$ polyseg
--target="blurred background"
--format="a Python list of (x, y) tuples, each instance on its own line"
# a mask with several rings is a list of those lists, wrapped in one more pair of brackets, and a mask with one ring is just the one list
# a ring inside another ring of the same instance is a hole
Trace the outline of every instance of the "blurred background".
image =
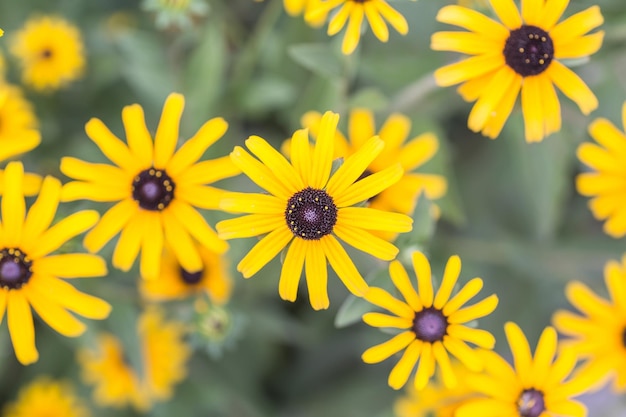
[[(457, 253), (463, 262), (461, 284), (478, 275), (486, 281), (482, 295), (496, 293), (501, 300), (496, 312), (479, 322), (496, 336), (496, 350), (509, 357), (502, 327), (506, 321), (518, 322), (534, 345), (556, 309), (569, 307), (562, 291), (569, 280), (580, 280), (605, 296), (602, 270), (608, 259), (620, 259), (626, 248), (623, 241), (606, 236), (587, 208), (587, 200), (576, 193), (573, 178), (583, 169), (575, 155), (577, 145), (590, 140), (586, 127), (595, 117), (606, 117), (621, 128), (621, 107), (626, 97), (626, 6), (622, 0), (572, 0), (566, 16), (598, 3), (605, 17), (606, 38), (602, 49), (587, 62), (576, 62), (576, 70), (598, 97), (601, 106), (588, 118), (560, 94), (564, 128), (538, 144), (529, 145), (524, 142), (522, 114), (518, 103), (499, 138), (493, 141), (468, 131), (465, 124), (472, 104), (465, 103), (452, 88), (436, 88), (431, 72), (459, 56), (429, 50), (431, 33), (450, 28), (434, 20), (438, 9), (452, 1), (391, 2), (409, 21), (409, 35), (401, 36), (391, 30), (389, 43), (380, 43), (367, 28), (357, 51), (351, 56), (340, 55), (341, 35), (330, 39), (323, 29), (307, 27), (302, 18), (286, 15), (281, 0), (97, 1), (61, 0), (26, 0), (0, 3), (0, 25), (6, 33), (0, 40), (8, 83), (20, 85), (20, 67), (8, 51), (14, 34), (33, 16), (51, 14), (65, 18), (79, 28), (84, 40), (87, 64), (82, 78), (57, 91), (41, 93), (23, 85), (25, 97), (32, 102), (42, 135), (42, 145), (22, 157), (28, 171), (59, 176), (59, 158), (71, 155), (93, 163), (107, 161), (84, 133), (84, 124), (92, 117), (100, 118), (122, 139), (121, 109), (134, 102), (144, 106), (148, 128), (154, 133), (165, 97), (173, 91), (185, 94), (186, 105), (181, 126), (181, 140), (190, 137), (206, 120), (220, 115), (230, 123), (228, 133), (208, 151), (206, 158), (223, 157), (253, 133), (278, 146), (300, 126), (300, 117), (308, 110), (340, 112), (344, 132), (350, 108), (365, 107), (375, 111), (378, 127), (391, 112), (401, 112), (412, 119), (412, 136), (432, 130), (440, 140), (439, 153), (419, 170), (444, 175), (448, 181), (447, 196), (437, 201), (442, 217), (436, 222), (417, 209), (415, 238), (410, 244), (427, 252), (435, 276), (440, 277), (448, 257)], [(24, 368), (15, 360), (5, 323), (0, 328), (0, 405), (15, 401), (20, 390), (41, 375), (69, 381), (94, 416), (136, 416), (317, 417), (321, 416), (392, 417), (394, 403), (402, 394), (386, 386), (394, 358), (377, 365), (364, 365), (359, 356), (367, 348), (389, 337), (359, 321), (364, 306), (352, 298), (331, 271), (329, 278), (330, 309), (313, 312), (303, 287), (295, 304), (282, 301), (277, 294), (280, 259), (275, 259), (252, 279), (244, 280), (234, 267), (256, 239), (230, 241), (229, 266), (235, 289), (217, 317), (199, 314), (189, 299), (164, 304), (169, 316), (182, 321), (209, 320), (214, 331), (189, 335), (194, 352), (186, 364), (187, 374), (168, 401), (157, 402), (143, 414), (131, 407), (115, 408), (100, 406), (92, 400), (92, 388), (81, 379), (75, 351), (93, 342), (98, 331), (112, 332), (121, 340), (130, 364), (141, 370), (135, 323), (147, 304), (138, 293), (138, 268), (124, 274), (110, 265), (115, 239), (101, 253), (109, 263), (110, 274), (105, 278), (76, 283), (77, 287), (110, 302), (114, 308), (110, 318), (101, 322), (88, 321), (89, 331), (78, 339), (67, 339), (36, 319), (37, 345), (41, 355), (38, 363)], [(626, 415), (626, 400), (605, 390), (583, 397), (593, 416), (616, 417)], [(371, 280), (387, 266), (352, 250), (357, 267)], [(104, 212), (108, 205), (77, 201), (61, 205), (59, 216), (90, 206)], [(217, 185), (228, 190), (255, 190), (254, 185), (241, 176)], [(221, 212), (203, 212), (211, 225), (229, 216)], [(73, 243), (82, 252), (80, 239)]]

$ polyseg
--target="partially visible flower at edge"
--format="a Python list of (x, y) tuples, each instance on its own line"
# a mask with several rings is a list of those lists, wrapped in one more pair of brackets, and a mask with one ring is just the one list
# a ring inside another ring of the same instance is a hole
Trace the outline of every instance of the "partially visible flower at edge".
[(492, 349), (495, 343), (493, 335), (485, 330), (467, 327), (467, 323), (490, 314), (494, 311), (498, 303), (498, 299), (495, 293), (468, 307), (461, 308), (482, 289), (483, 283), (482, 279), (477, 277), (465, 284), (455, 296), (451, 296), (461, 270), (461, 262), (458, 256), (450, 257), (445, 268), (440, 288), (435, 295), (433, 289), (430, 263), (423, 253), (416, 251), (412, 254), (413, 267), (417, 277), (418, 291), (416, 292), (407, 272), (399, 261), (393, 261), (389, 266), (389, 272), (394, 285), (403, 297), (403, 302), (381, 288), (371, 287), (364, 297), (367, 301), (392, 313), (369, 312), (363, 315), (363, 321), (372, 327), (400, 329), (401, 331), (389, 340), (366, 350), (362, 355), (363, 361), (370, 364), (381, 362), (404, 349), (403, 354), (390, 373), (387, 384), (394, 389), (401, 389), (406, 383), (417, 363), (417, 369), (413, 384), (418, 391), (424, 389), (433, 375), (437, 365), (441, 371), (442, 381), (447, 388), (454, 388), (458, 383), (458, 379), (451, 365), (449, 353), (458, 359), (465, 367), (476, 372), (482, 370), (483, 362), (475, 350), (469, 347), (466, 341), (485, 349)]
[(85, 53), (82, 37), (77, 27), (60, 17), (48, 16), (42, 16), (29, 19), (23, 28), (14, 34), (10, 44), (10, 52), (19, 59), (22, 67), (22, 78), (24, 83), (39, 91), (47, 91), (59, 89), (82, 76), (85, 68)]
[(73, 388), (68, 382), (55, 380), (45, 376), (41, 376), (36, 379), (24, 387), (20, 389), (17, 399), (13, 402), (6, 404), (2, 410), (2, 417), (89, 417), (91, 414), (85, 404), (86, 403), (76, 396)]
[[(588, 130), (596, 143), (582, 143), (577, 150), (577, 155), (580, 161), (591, 168), (595, 172), (583, 172), (576, 177), (576, 188), (581, 195), (593, 198), (589, 202), (589, 207), (595, 218), (599, 220), (605, 220), (604, 231), (609, 235), (615, 238), (623, 237), (626, 233), (626, 169), (626, 135), (605, 118), (598, 118), (590, 124)], [(626, 101), (622, 107), (622, 125), (626, 130)]]
[(492, 8), (502, 24), (497, 22), (474, 10), (455, 5), (444, 6), (437, 14), (437, 21), (465, 28), (469, 31), (438, 32), (432, 35), (430, 47), (434, 50), (460, 52), (471, 57), (438, 69), (434, 74), (438, 86), (462, 85), (457, 90), (464, 100), (475, 103), (468, 117), (468, 128), (494, 139), (499, 135), (520, 94), (525, 126), (525, 137), (527, 142), (536, 142), (561, 129), (561, 108), (554, 85), (577, 104), (583, 114), (587, 115), (598, 107), (598, 100), (581, 78), (559, 60), (586, 57), (596, 52), (602, 46), (604, 31), (598, 31), (589, 35), (584, 35), (604, 22), (598, 6), (593, 6), (568, 18), (557, 24), (568, 4), (568, 0), (522, 1), (521, 16), (513, 0), (490, 0)]
[(382, 42), (387, 42), (389, 38), (389, 31), (385, 19), (398, 32), (405, 36), (408, 32), (408, 24), (404, 16), (393, 8), (384, 0), (328, 0), (310, 7), (305, 13), (305, 22), (319, 22), (321, 16), (327, 16), (333, 9), (339, 8), (330, 20), (327, 32), (330, 37), (336, 34), (347, 24), (342, 44), (342, 53), (346, 55), (352, 54), (360, 41), (361, 26), (365, 17), (368, 21), (374, 35)]

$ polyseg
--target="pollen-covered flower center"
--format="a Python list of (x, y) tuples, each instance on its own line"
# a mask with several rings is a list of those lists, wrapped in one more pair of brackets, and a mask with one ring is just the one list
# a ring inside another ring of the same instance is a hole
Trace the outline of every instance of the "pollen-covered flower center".
[(337, 218), (337, 209), (333, 201), (332, 197), (322, 190), (307, 187), (307, 188), (294, 194), (288, 201), (285, 213), (285, 216), (287, 225), (294, 235), (307, 240), (316, 240), (331, 233), (336, 222)]
[(164, 170), (150, 168), (139, 173), (134, 179), (132, 185), (132, 197), (139, 203), (140, 207), (147, 210), (158, 211), (165, 209), (174, 198), (175, 184)]
[(510, 31), (510, 35), (505, 44), (503, 52), (506, 64), (516, 72), (524, 77), (529, 76), (538, 75), (547, 69), (551, 62), (554, 56), (554, 46), (552, 40), (547, 32), (538, 27), (529, 25), (524, 25), (518, 29)]
[(441, 341), (446, 334), (448, 325), (448, 321), (447, 319), (440, 310), (433, 307), (430, 307), (416, 313), (413, 322), (413, 329), (418, 339), (427, 342), (432, 343), (436, 341)]
[(185, 284), (192, 285), (198, 284), (201, 281), (205, 271), (202, 269), (196, 272), (190, 272), (181, 267), (180, 268), (180, 277), (181, 279)]
[(16, 248), (5, 248), (0, 251), (0, 287), (11, 289), (18, 289), (28, 282), (32, 274), (32, 261), (20, 250)]
[(544, 396), (542, 392), (534, 389), (528, 389), (523, 391), (518, 400), (518, 408), (520, 417), (539, 417), (545, 410), (545, 405)]

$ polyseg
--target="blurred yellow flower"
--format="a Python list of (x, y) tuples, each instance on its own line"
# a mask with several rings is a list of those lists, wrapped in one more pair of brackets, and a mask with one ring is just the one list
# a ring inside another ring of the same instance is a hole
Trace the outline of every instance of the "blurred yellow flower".
[(64, 174), (76, 180), (64, 185), (62, 195), (63, 202), (85, 199), (101, 202), (117, 202), (85, 237), (84, 245), (91, 252), (97, 252), (121, 230), (112, 260), (114, 266), (125, 271), (130, 270), (141, 249), (140, 272), (145, 279), (152, 279), (159, 276), (164, 243), (165, 240), (183, 268), (192, 273), (202, 270), (203, 264), (195, 240), (209, 249), (219, 253), (225, 252), (228, 246), (207, 223), (197, 209), (216, 209), (224, 191), (207, 185), (216, 181), (236, 175), (240, 172), (228, 156), (220, 158), (198, 162), (206, 150), (224, 135), (229, 124), (219, 116), (208, 121), (176, 151), (179, 135), (179, 125), (184, 106), (184, 97), (173, 92), (166, 100), (154, 140), (146, 126), (142, 107), (137, 104), (126, 106), (121, 113), (128, 145), (116, 137), (99, 119), (93, 118), (85, 125), (87, 135), (115, 165), (89, 163), (72, 157), (62, 157), (60, 169)]
[(95, 349), (85, 348), (80, 349), (77, 354), (78, 362), (82, 369), (82, 376), (85, 382), (95, 386), (93, 394), (95, 401), (100, 405), (120, 408), (130, 405), (136, 409), (144, 412), (150, 409), (155, 402), (168, 400), (173, 394), (174, 386), (186, 377), (186, 365), (192, 351), (184, 340), (186, 329), (184, 323), (174, 320), (166, 320), (162, 311), (156, 308), (150, 308), (141, 315), (138, 322), (139, 351), (141, 355), (142, 370), (135, 370), (129, 364), (120, 341), (113, 335), (106, 333), (101, 334), (98, 339), (98, 345)]
[(251, 214), (242, 217), (221, 221), (216, 226), (220, 236), (225, 239), (249, 237), (266, 234), (236, 266), (246, 279), (253, 276), (281, 251), (287, 249), (279, 281), (279, 294), (284, 300), (295, 301), (302, 272), (304, 266), (311, 307), (317, 310), (329, 308), (327, 285), (327, 262), (332, 267), (349, 291), (361, 297), (369, 287), (338, 240), (341, 240), (362, 251), (383, 260), (393, 260), (399, 251), (394, 245), (372, 234), (369, 230), (385, 230), (391, 232), (409, 232), (413, 221), (406, 215), (356, 206), (397, 182), (403, 174), (399, 163), (366, 178), (359, 179), (367, 167), (382, 151), (384, 144), (379, 138), (372, 137), (331, 175), (336, 129), (340, 116), (327, 111), (322, 118), (316, 143), (312, 150), (306, 129), (296, 131), (291, 140), (291, 163), (260, 136), (251, 136), (245, 143), (258, 160), (238, 145), (231, 153), (232, 160), (251, 180), (269, 193), (226, 193), (219, 207), (227, 211)]
[[(323, 0), (283, 0), (284, 7), (288, 14), (292, 16), (297, 16), (309, 13), (323, 4)], [(307, 19), (307, 23), (314, 27), (318, 27), (324, 24), (327, 18), (328, 11), (324, 11), (317, 13), (311, 18)]]
[(589, 35), (584, 35), (604, 23), (598, 6), (593, 6), (568, 18), (557, 24), (568, 4), (566, 0), (522, 1), (521, 15), (513, 0), (489, 0), (501, 24), (474, 10), (456, 5), (445, 6), (437, 14), (438, 21), (463, 28), (469, 31), (436, 32), (431, 39), (431, 49), (457, 52), (473, 56), (458, 62), (448, 65), (435, 71), (435, 78), (438, 85), (443, 86), (461, 85), (457, 91), (466, 101), (475, 102), (468, 119), (468, 128), (494, 139), (499, 135), (514, 106), (521, 90), (521, 102), (525, 125), (525, 137), (527, 142), (536, 142), (561, 129), (561, 111), (555, 85), (569, 98), (574, 101), (585, 116), (598, 107), (598, 101), (594, 94), (574, 72), (561, 63), (561, 59), (582, 58), (593, 54), (601, 47), (604, 35), (602, 30)]
[(578, 282), (570, 282), (566, 288), (566, 295), (571, 304), (579, 310), (579, 314), (561, 310), (556, 312), (553, 318), (553, 323), (559, 332), (569, 337), (561, 342), (562, 347), (570, 349), (585, 361), (579, 372), (582, 376), (596, 383), (604, 383), (610, 376), (613, 380), (613, 391), (617, 393), (626, 393), (626, 255), (623, 255), (621, 262), (611, 261), (606, 264), (604, 271), (604, 277), (609, 296), (608, 300), (599, 296), (582, 283)]
[(360, 40), (361, 28), (364, 18), (366, 18), (375, 36), (382, 42), (388, 42), (389, 32), (386, 21), (397, 31), (404, 36), (408, 33), (408, 24), (404, 16), (393, 8), (384, 0), (326, 0), (313, 5), (306, 10), (305, 20), (311, 24), (319, 22), (322, 17), (326, 17), (334, 8), (338, 10), (330, 20), (327, 32), (329, 36), (335, 35), (347, 24), (342, 46), (342, 53), (348, 55), (354, 52)]
[[(626, 233), (626, 172), (624, 168), (626, 164), (626, 135), (605, 118), (599, 118), (589, 125), (589, 133), (598, 144), (586, 143), (581, 144), (577, 151), (577, 155), (581, 162), (590, 167), (594, 172), (587, 172), (579, 174), (576, 179), (576, 186), (579, 193), (585, 196), (594, 197), (589, 201), (589, 206), (595, 218), (606, 221), (604, 225), (604, 231), (609, 235), (615, 238), (623, 237)], [(622, 125), (626, 130), (626, 101), (622, 107)]]
[(478, 353), (484, 358), (485, 373), (478, 375), (468, 375), (465, 380), (470, 388), (481, 394), (478, 398), (468, 400), (456, 410), (455, 417), (495, 416), (536, 417), (557, 416), (570, 417), (585, 417), (587, 413), (586, 407), (580, 402), (570, 399), (584, 393), (591, 384), (589, 380), (577, 374), (570, 376), (576, 364), (576, 357), (573, 352), (565, 350), (555, 357), (557, 350), (557, 333), (552, 327), (548, 327), (542, 332), (533, 358), (528, 341), (519, 327), (515, 323), (509, 322), (505, 325), (506, 336), (513, 358), (513, 367), (494, 351), (482, 351)]
[(33, 18), (27, 21), (23, 29), (15, 33), (10, 46), (10, 50), (20, 61), (22, 68), (22, 78), (24, 83), (39, 91), (59, 89), (82, 76), (85, 66), (85, 55), (82, 37), (77, 27), (60, 17), (44, 16)]
[(75, 394), (73, 389), (67, 382), (56, 381), (46, 377), (39, 377), (26, 386), (20, 389), (17, 400), (4, 406), (2, 413), (2, 417), (88, 417), (91, 415), (88, 408), (84, 404)]
[(403, 355), (389, 374), (388, 385), (394, 389), (400, 389), (406, 384), (414, 367), (418, 364), (413, 386), (418, 390), (424, 389), (433, 375), (437, 364), (440, 370), (443, 384), (449, 388), (454, 388), (459, 382), (451, 363), (448, 352), (456, 357), (464, 366), (473, 371), (481, 371), (483, 363), (476, 351), (469, 347), (466, 342), (472, 343), (482, 348), (489, 349), (493, 348), (495, 340), (492, 334), (484, 330), (469, 327), (464, 324), (493, 313), (498, 303), (497, 295), (492, 295), (468, 307), (461, 308), (482, 289), (483, 283), (482, 278), (474, 278), (463, 286), (455, 296), (451, 297), (461, 270), (461, 262), (458, 256), (450, 257), (445, 268), (440, 288), (435, 295), (433, 289), (430, 263), (422, 252), (415, 251), (412, 255), (413, 268), (417, 277), (418, 291), (416, 292), (407, 272), (399, 261), (393, 261), (389, 267), (389, 272), (394, 285), (403, 297), (404, 301), (399, 300), (381, 288), (371, 287), (365, 298), (369, 302), (392, 313), (371, 312), (363, 315), (363, 321), (372, 327), (401, 329), (402, 331), (389, 340), (366, 350), (362, 355), (363, 361), (371, 364), (380, 362), (403, 350)]
[(50, 254), (69, 240), (93, 226), (98, 220), (98, 212), (86, 210), (72, 214), (50, 227), (57, 210), (61, 189), (61, 181), (49, 176), (45, 178), (38, 198), (28, 211), (26, 210), (23, 189), (24, 174), (21, 162), (10, 162), (4, 173), (4, 193), (1, 200), (2, 224), (0, 233), (0, 323), (6, 310), (9, 331), (17, 359), (25, 366), (38, 360), (38, 352), (35, 345), (35, 329), (31, 308), (54, 330), (67, 337), (77, 337), (85, 332), (86, 326), (68, 311), (93, 319), (103, 319), (108, 316), (111, 308), (109, 304), (98, 298), (80, 292), (62, 278), (98, 277), (107, 274), (106, 262), (98, 256), (80, 253)]
[(153, 280), (141, 280), (139, 285), (142, 296), (150, 301), (160, 301), (180, 299), (205, 292), (213, 303), (220, 304), (226, 303), (229, 299), (232, 287), (232, 280), (229, 273), (226, 257), (199, 246), (198, 250), (203, 264), (202, 270), (195, 272), (187, 272), (180, 264), (170, 250), (166, 250), (163, 257), (160, 276)]
[[(432, 133), (423, 133), (406, 141), (410, 133), (411, 123), (409, 117), (396, 113), (390, 115), (377, 133), (373, 112), (367, 109), (357, 108), (350, 111), (348, 126), (348, 139), (340, 130), (336, 130), (334, 158), (346, 158), (353, 154), (370, 138), (376, 135), (385, 143), (385, 147), (366, 169), (363, 175), (371, 175), (399, 162), (404, 170), (404, 174), (399, 181), (368, 200), (368, 206), (380, 210), (397, 212), (409, 215), (413, 213), (418, 197), (422, 193), (431, 200), (440, 199), (447, 191), (447, 182), (444, 176), (439, 175), (414, 172), (431, 159), (437, 152), (439, 145), (437, 137)], [(306, 113), (301, 120), (303, 127), (308, 128), (314, 139), (318, 135), (321, 118), (321, 113), (313, 111)], [(291, 145), (287, 141), (284, 147), (288, 153)], [(391, 234), (383, 232), (379, 233), (386, 236)]]

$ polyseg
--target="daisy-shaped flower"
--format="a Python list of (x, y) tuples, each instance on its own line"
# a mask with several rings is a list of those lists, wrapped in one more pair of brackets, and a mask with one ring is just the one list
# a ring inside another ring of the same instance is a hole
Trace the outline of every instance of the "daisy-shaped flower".
[(456, 410), (469, 399), (477, 396), (476, 392), (467, 386), (464, 382), (464, 376), (470, 373), (466, 368), (456, 361), (453, 361), (452, 367), (460, 382), (455, 387), (449, 388), (444, 385), (441, 376), (441, 372), (439, 372), (436, 381), (432, 381), (422, 390), (416, 390), (413, 384), (408, 386), (406, 395), (398, 399), (394, 405), (394, 413), (396, 417), (453, 417)]
[(147, 299), (153, 301), (163, 301), (181, 299), (202, 293), (206, 293), (213, 303), (222, 304), (226, 303), (229, 299), (232, 287), (232, 281), (228, 269), (228, 263), (224, 256), (211, 251), (200, 246), (199, 250), (203, 265), (202, 270), (195, 272), (190, 272), (184, 269), (173, 254), (168, 250), (164, 254), (159, 278), (154, 280), (141, 280), (140, 285), (141, 294)]
[[(284, 7), (287, 13), (292, 16), (297, 16), (308, 13), (323, 4), (323, 0), (283, 0)], [(314, 18), (307, 20), (307, 23), (314, 27), (318, 27), (324, 24), (327, 17), (328, 11), (322, 11), (321, 13), (317, 13), (313, 16)]]
[(493, 139), (498, 136), (510, 114), (521, 90), (521, 104), (524, 117), (526, 142), (536, 142), (561, 129), (561, 112), (555, 86), (578, 105), (586, 116), (599, 105), (596, 97), (583, 81), (559, 60), (586, 57), (596, 52), (602, 44), (604, 32), (599, 31), (589, 35), (585, 35), (604, 22), (598, 6), (593, 6), (558, 23), (570, 0), (521, 0), (521, 15), (513, 0), (490, 0), (493, 9), (501, 24), (474, 10), (454, 5), (442, 7), (437, 16), (438, 21), (463, 28), (469, 31), (437, 32), (432, 36), (431, 46), (434, 50), (453, 51), (473, 56), (459, 62), (446, 66), (435, 71), (435, 79), (441, 87), (461, 84), (458, 91), (465, 101), (475, 102), (468, 119), (468, 128)]
[[(594, 197), (589, 201), (589, 206), (595, 218), (606, 221), (604, 225), (604, 231), (612, 237), (619, 238), (626, 235), (626, 169), (626, 135), (605, 118), (598, 118), (589, 127), (589, 133), (598, 144), (586, 143), (581, 144), (577, 151), (578, 159), (596, 172), (586, 172), (578, 175), (576, 179), (576, 185), (578, 192), (585, 196)], [(622, 124), (626, 130), (626, 102), (622, 108)]]
[(483, 396), (470, 400), (456, 410), (455, 417), (497, 416), (518, 417), (544, 417), (548, 416), (571, 417), (585, 417), (587, 412), (585, 406), (572, 398), (586, 391), (590, 384), (588, 380), (578, 374), (569, 377), (576, 364), (576, 356), (570, 351), (564, 350), (555, 358), (557, 347), (557, 334), (553, 328), (547, 327), (541, 335), (533, 358), (528, 342), (522, 331), (516, 324), (510, 322), (505, 325), (506, 336), (513, 358), (513, 367), (494, 351), (479, 352), (484, 357), (485, 369), (484, 374), (467, 376), (465, 380), (468, 385)]
[(78, 351), (78, 361), (82, 369), (82, 376), (85, 382), (95, 386), (93, 394), (95, 401), (100, 405), (120, 408), (130, 405), (136, 409), (145, 412), (156, 402), (168, 400), (172, 396), (175, 385), (184, 379), (187, 373), (186, 365), (192, 351), (184, 340), (186, 329), (185, 324), (175, 320), (166, 320), (161, 309), (149, 309), (140, 316), (138, 323), (138, 333), (142, 364), (142, 370), (135, 370), (129, 365), (120, 341), (113, 335), (106, 333), (101, 334), (98, 339), (98, 345), (95, 349), (85, 348)]
[[(405, 173), (399, 181), (367, 201), (369, 207), (387, 211), (399, 212), (409, 215), (413, 212), (418, 196), (422, 193), (431, 200), (439, 199), (444, 195), (447, 189), (446, 179), (440, 175), (421, 173), (415, 171), (432, 158), (438, 150), (439, 144), (437, 137), (432, 133), (424, 133), (412, 138), (407, 143), (411, 127), (411, 120), (403, 115), (395, 113), (389, 116), (377, 133), (373, 112), (367, 109), (357, 108), (350, 112), (347, 132), (348, 138), (339, 130), (336, 131), (334, 158), (345, 158), (355, 153), (368, 139), (377, 134), (385, 144), (383, 150), (370, 164), (366, 169), (365, 175), (379, 172), (399, 162)], [(322, 115), (314, 110), (305, 114), (301, 121), (303, 126), (309, 129), (313, 136), (317, 138)]]
[(334, 139), (339, 116), (329, 111), (322, 118), (315, 146), (311, 148), (306, 130), (296, 130), (291, 140), (291, 163), (262, 138), (253, 135), (245, 143), (258, 160), (241, 147), (236, 147), (230, 155), (236, 165), (254, 182), (270, 194), (230, 193), (224, 196), (220, 206), (223, 210), (250, 214), (246, 216), (219, 222), (216, 228), (223, 239), (250, 237), (267, 234), (238, 264), (237, 268), (247, 279), (256, 273), (282, 250), (287, 247), (279, 283), (279, 294), (284, 300), (295, 301), (301, 274), (304, 265), (310, 301), (314, 309), (326, 309), (329, 305), (327, 290), (327, 260), (350, 292), (360, 297), (367, 291), (368, 286), (337, 238), (360, 250), (384, 260), (392, 260), (399, 250), (390, 243), (373, 235), (369, 230), (383, 230), (391, 232), (406, 232), (411, 230), (412, 220), (406, 215), (355, 206), (386, 189), (402, 177), (402, 167), (398, 164), (359, 180), (368, 165), (381, 153), (384, 143), (377, 137), (370, 138), (331, 175), (334, 150)]
[(91, 119), (86, 125), (86, 133), (109, 159), (117, 165), (96, 164), (69, 157), (61, 159), (61, 172), (76, 180), (63, 186), (63, 201), (82, 199), (105, 202), (117, 202), (85, 237), (84, 243), (89, 252), (97, 252), (121, 230), (112, 260), (114, 267), (128, 271), (141, 249), (140, 271), (143, 278), (156, 278), (159, 274), (164, 242), (166, 240), (183, 269), (193, 273), (203, 269), (202, 259), (193, 238), (203, 246), (218, 253), (226, 252), (228, 246), (216, 234), (196, 208), (216, 209), (223, 191), (206, 185), (237, 174), (239, 170), (228, 157), (198, 162), (205, 150), (225, 134), (228, 124), (220, 117), (208, 121), (175, 152), (179, 134), (179, 124), (184, 105), (183, 95), (173, 93), (167, 98), (153, 142), (145, 123), (143, 109), (137, 104), (125, 107), (122, 115), (128, 146), (119, 139), (98, 119)]
[(363, 316), (364, 322), (373, 327), (401, 329), (400, 333), (384, 343), (371, 347), (363, 353), (362, 358), (365, 363), (378, 363), (403, 350), (403, 355), (391, 371), (387, 382), (392, 388), (399, 389), (405, 385), (419, 360), (414, 381), (415, 389), (423, 390), (439, 365), (444, 386), (451, 388), (455, 387), (458, 381), (449, 357), (449, 352), (471, 371), (481, 371), (483, 364), (479, 355), (465, 343), (469, 342), (487, 350), (493, 348), (495, 340), (491, 333), (481, 329), (470, 328), (464, 324), (489, 314), (495, 310), (498, 300), (497, 295), (492, 295), (468, 307), (462, 307), (482, 289), (483, 283), (482, 278), (475, 278), (465, 284), (459, 292), (451, 298), (452, 292), (457, 282), (461, 267), (461, 262), (458, 256), (450, 257), (445, 268), (441, 285), (435, 296), (433, 289), (430, 265), (428, 260), (422, 252), (415, 251), (412, 256), (413, 267), (417, 277), (418, 291), (416, 292), (407, 272), (399, 261), (393, 261), (389, 268), (391, 279), (403, 298), (403, 302), (382, 289), (373, 286), (365, 296), (367, 301), (388, 311), (393, 314), (375, 312), (367, 313)]
[(566, 295), (571, 304), (580, 311), (580, 315), (564, 310), (554, 313), (553, 322), (559, 332), (570, 337), (561, 342), (563, 347), (571, 349), (582, 359), (586, 360), (581, 372), (586, 378), (597, 383), (613, 376), (613, 390), (617, 393), (626, 393), (626, 255), (624, 255), (621, 262), (611, 261), (606, 264), (604, 271), (604, 276), (610, 299), (607, 300), (597, 295), (581, 282), (570, 282), (566, 288)]
[(69, 240), (93, 226), (99, 220), (96, 211), (80, 211), (61, 220), (51, 227), (59, 202), (61, 187), (60, 181), (52, 177), (46, 177), (37, 201), (26, 211), (23, 190), (23, 165), (19, 162), (11, 162), (7, 166), (3, 180), (4, 191), (1, 202), (2, 224), (0, 231), (0, 323), (6, 310), (9, 331), (17, 359), (24, 365), (38, 361), (38, 352), (35, 345), (35, 330), (31, 308), (54, 330), (67, 337), (77, 337), (86, 330), (86, 326), (73, 315), (69, 311), (91, 319), (105, 319), (109, 314), (111, 305), (100, 299), (80, 292), (62, 278), (97, 277), (107, 274), (106, 264), (102, 258), (94, 255), (77, 253), (51, 254)]
[(22, 68), (22, 78), (24, 83), (39, 91), (59, 89), (82, 76), (85, 66), (85, 55), (82, 37), (77, 27), (62, 18), (50, 16), (42, 16), (33, 18), (27, 21), (23, 29), (16, 33), (10, 46), (10, 50), (20, 61)]
[(366, 18), (375, 36), (382, 42), (388, 42), (389, 32), (386, 21), (398, 32), (403, 35), (408, 34), (408, 24), (403, 15), (393, 8), (384, 0), (327, 0), (311, 6), (305, 14), (305, 21), (310, 22), (318, 22), (321, 16), (326, 16), (334, 9), (338, 9), (330, 21), (327, 32), (330, 37), (336, 34), (348, 23), (342, 43), (342, 53), (346, 55), (353, 53), (359, 42), (361, 34), (361, 28), (364, 18)]
[(89, 410), (81, 400), (76, 396), (72, 387), (67, 382), (56, 381), (46, 377), (38, 377), (38, 378), (20, 390), (16, 400), (6, 405), (2, 411), (2, 417), (86, 417), (90, 416)]

